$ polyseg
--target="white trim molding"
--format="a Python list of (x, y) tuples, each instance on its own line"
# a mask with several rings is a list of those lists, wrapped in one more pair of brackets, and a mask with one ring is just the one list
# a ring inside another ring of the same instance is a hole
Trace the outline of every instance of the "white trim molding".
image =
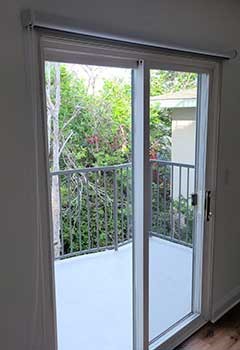
[(239, 285), (218, 301), (214, 306), (214, 311), (212, 315), (211, 321), (214, 322), (215, 322), (218, 320), (226, 313), (236, 305), (240, 302), (240, 285)]

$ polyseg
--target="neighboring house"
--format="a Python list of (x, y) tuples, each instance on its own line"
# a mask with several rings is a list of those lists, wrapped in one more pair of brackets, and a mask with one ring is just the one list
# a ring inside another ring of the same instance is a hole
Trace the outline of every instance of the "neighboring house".
[[(168, 108), (172, 110), (171, 117), (172, 115), (172, 135), (171, 158), (172, 162), (195, 165), (195, 145), (196, 123), (196, 114), (197, 88), (193, 89), (183, 90), (179, 92), (166, 94), (158, 96), (151, 97), (151, 105), (154, 105), (159, 108)], [(177, 167), (174, 172), (174, 179), (173, 184), (174, 198), (177, 198), (179, 194), (179, 171)], [(181, 193), (185, 198), (187, 195), (187, 190), (186, 173), (186, 169), (183, 169), (181, 185)], [(194, 181), (194, 171), (191, 169), (189, 179), (189, 195), (194, 191), (193, 185)]]

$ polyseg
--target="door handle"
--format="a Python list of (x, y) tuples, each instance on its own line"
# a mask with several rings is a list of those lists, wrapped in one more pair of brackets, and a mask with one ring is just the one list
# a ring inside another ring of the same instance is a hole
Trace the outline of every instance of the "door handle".
[(211, 217), (212, 217), (211, 206), (211, 192), (209, 189), (207, 192), (206, 190), (205, 204), (206, 220), (206, 221), (210, 221)]
[(198, 197), (197, 193), (193, 193), (192, 195), (191, 193), (191, 205), (193, 206), (197, 206), (198, 202)]

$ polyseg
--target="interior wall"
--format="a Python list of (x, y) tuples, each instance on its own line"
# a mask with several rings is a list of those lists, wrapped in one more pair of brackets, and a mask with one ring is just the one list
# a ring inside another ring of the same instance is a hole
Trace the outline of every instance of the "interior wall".
[[(176, 0), (148, 1), (124, 0), (120, 1), (108, 0), (91, 0), (85, 1), (67, 0), (8, 0), (1, 5), (0, 20), (0, 31), (1, 53), (0, 57), (1, 87), (0, 101), (1, 111), (0, 144), (1, 164), (0, 199), (1, 226), (0, 267), (1, 284), (0, 289), (0, 330), (1, 348), (9, 350), (52, 350), (54, 341), (52, 336), (51, 319), (49, 327), (45, 327), (45, 315), (52, 315), (51, 294), (39, 268), (36, 209), (34, 136), (33, 119), (29, 109), (29, 98), (26, 77), (29, 68), (25, 65), (24, 48), (24, 33), (21, 28), (20, 9), (31, 8), (75, 18), (83, 27), (97, 32), (101, 31), (148, 40), (191, 47), (223, 50), (240, 47), (238, 35), (240, 24), (239, 16), (240, 4), (237, 0), (215, 1), (204, 0), (196, 2), (185, 0), (180, 2)], [(240, 188), (239, 184), (240, 170), (238, 159), (240, 144), (239, 129), (240, 125), (239, 112), (240, 90), (238, 84), (240, 73), (240, 63), (229, 63), (224, 66), (221, 117), (220, 152), (219, 160), (215, 247), (214, 252), (214, 284), (213, 291), (215, 316), (227, 305), (240, 296), (240, 274), (238, 270), (240, 263), (240, 237), (238, 217)], [(45, 271), (48, 280), (48, 271)]]
[(239, 84), (240, 62), (226, 62), (224, 65), (222, 83), (222, 98), (220, 118), (220, 128), (217, 183), (216, 204), (216, 222), (214, 252), (213, 296), (213, 320), (217, 319), (228, 309), (236, 303), (240, 301), (240, 228), (239, 224), (240, 172), (239, 154), (240, 144), (240, 138), (239, 134), (240, 126), (239, 109), (240, 93)]

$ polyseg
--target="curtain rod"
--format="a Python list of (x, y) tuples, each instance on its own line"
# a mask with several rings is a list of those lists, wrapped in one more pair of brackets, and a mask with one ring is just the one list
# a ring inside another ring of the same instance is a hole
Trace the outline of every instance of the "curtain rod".
[(130, 44), (152, 48), (165, 50), (178, 52), (188, 54), (193, 54), (217, 58), (222, 59), (236, 59), (238, 56), (238, 51), (235, 49), (223, 52), (221, 51), (210, 51), (202, 49), (190, 48), (183, 47), (179, 46), (162, 44), (161, 43), (142, 40), (131, 38), (124, 37), (107, 33), (94, 32), (92, 31), (82, 29), (76, 21), (72, 19), (44, 13), (41, 13), (37, 11), (28, 10), (22, 11), (21, 15), (22, 19), (22, 23), (25, 28), (36, 29), (42, 29), (68, 33), (70, 34), (86, 36), (91, 37), (95, 39), (103, 39), (111, 41), (124, 43), (129, 45)]

